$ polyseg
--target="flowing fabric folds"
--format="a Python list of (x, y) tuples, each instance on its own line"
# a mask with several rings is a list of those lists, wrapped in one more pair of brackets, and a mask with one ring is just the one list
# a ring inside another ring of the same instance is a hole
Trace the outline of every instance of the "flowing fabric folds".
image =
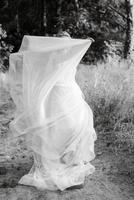
[[(9, 70), (10, 84), (10, 93), (16, 105), (16, 111), (14, 120), (9, 124), (14, 136), (25, 135), (28, 146), (34, 151), (34, 165), (29, 174), (24, 176), (19, 183), (36, 186), (37, 188), (56, 190), (57, 189), (63, 190), (67, 187), (81, 183), (84, 181), (84, 177), (94, 171), (93, 166), (88, 162), (94, 158), (94, 143), (96, 136), (93, 126), (93, 116), (90, 108), (83, 99), (83, 95), (79, 87), (75, 81), (76, 68), (85, 53), (91, 44), (91, 40), (69, 39), (63, 38), (24, 36), (21, 47), (18, 53), (15, 53), (10, 56), (10, 66)], [(69, 177), (71, 173), (72, 178)]]

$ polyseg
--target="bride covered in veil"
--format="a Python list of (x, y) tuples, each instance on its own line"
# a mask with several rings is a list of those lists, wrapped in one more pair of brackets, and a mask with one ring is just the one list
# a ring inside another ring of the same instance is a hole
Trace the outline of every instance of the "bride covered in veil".
[(38, 189), (61, 190), (74, 186), (78, 186), (84, 183), (85, 177), (94, 172), (94, 167), (89, 163), (95, 157), (94, 150), (94, 143), (96, 139), (96, 134), (93, 125), (93, 115), (90, 108), (83, 98), (83, 94), (75, 80), (76, 68), (85, 53), (91, 44), (91, 39), (85, 40), (79, 39), (48, 37), (24, 36), (21, 47), (18, 53), (15, 53), (10, 56), (10, 66), (9, 70), (10, 82), (10, 93), (16, 105), (16, 111), (14, 120), (11, 122), (10, 127), (14, 136), (25, 135), (26, 140), (28, 147), (32, 150), (34, 158), (34, 162), (32, 167), (28, 174), (24, 175), (19, 182), (21, 184), (33, 186), (37, 187)]

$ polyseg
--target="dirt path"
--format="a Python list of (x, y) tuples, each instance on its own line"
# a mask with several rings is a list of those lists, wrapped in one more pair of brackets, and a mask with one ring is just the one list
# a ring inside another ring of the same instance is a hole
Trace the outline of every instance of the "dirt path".
[(83, 189), (75, 190), (66, 190), (62, 192), (38, 191), (36, 188), (19, 185), (17, 183), (21, 176), (28, 172), (31, 166), (33, 161), (31, 153), (27, 150), (24, 139), (20, 138), (13, 141), (8, 142), (7, 138), (11, 135), (8, 127), (9, 123), (12, 119), (14, 110), (14, 106), (10, 98), (9, 93), (1, 90), (0, 115), (0, 179), (0, 200), (134, 200), (134, 175), (133, 173), (134, 159), (133, 155), (126, 153), (119, 152), (115, 154), (112, 149), (110, 142), (111, 140), (110, 136), (107, 137), (107, 141), (104, 139), (106, 135), (111, 135), (106, 133), (98, 135), (98, 139), (95, 146), (96, 158), (93, 162), (93, 164), (96, 168), (96, 172), (88, 177), (85, 181), (85, 185)]

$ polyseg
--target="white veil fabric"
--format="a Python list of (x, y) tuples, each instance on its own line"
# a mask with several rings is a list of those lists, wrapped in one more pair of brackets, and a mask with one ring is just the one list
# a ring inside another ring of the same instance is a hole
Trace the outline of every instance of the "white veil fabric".
[(96, 140), (96, 136), (93, 125), (93, 115), (91, 109), (83, 99), (83, 95), (75, 80), (76, 67), (92, 42), (91, 39), (86, 40), (78, 39), (71, 39), (51, 37), (24, 36), (20, 49), (18, 53), (13, 53), (10, 57), (10, 66), (9, 70), (10, 84), (10, 90), (11, 96), (16, 106), (16, 111), (14, 120), (10, 123), (10, 127), (15, 138), (16, 136), (25, 135), (27, 143), (30, 149), (32, 149), (34, 156), (34, 165), (28, 174), (22, 177), (19, 183), (23, 184), (36, 186), (38, 188), (43, 189), (56, 190), (58, 189), (63, 190), (68, 187), (83, 183), (86, 176), (94, 171), (94, 167), (89, 163), (95, 157), (94, 152), (94, 141)]

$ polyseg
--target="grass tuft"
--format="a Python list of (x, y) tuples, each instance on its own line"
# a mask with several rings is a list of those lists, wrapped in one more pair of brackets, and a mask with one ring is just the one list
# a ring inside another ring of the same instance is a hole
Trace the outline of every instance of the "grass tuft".
[(109, 132), (109, 134), (113, 134), (114, 143), (119, 146), (123, 145), (124, 143), (133, 148), (134, 148), (134, 63), (127, 60), (119, 60), (114, 58), (109, 60), (107, 63), (99, 63), (93, 66), (82, 66), (83, 70), (83, 74), (80, 76), (84, 76), (85, 80), (84, 85), (82, 82), (82, 77), (79, 77), (79, 71), (78, 74), (78, 80), (80, 86), (85, 94), (86, 100), (91, 107), (94, 113), (94, 117), (95, 127), (98, 132), (98, 134), (104, 132)]

